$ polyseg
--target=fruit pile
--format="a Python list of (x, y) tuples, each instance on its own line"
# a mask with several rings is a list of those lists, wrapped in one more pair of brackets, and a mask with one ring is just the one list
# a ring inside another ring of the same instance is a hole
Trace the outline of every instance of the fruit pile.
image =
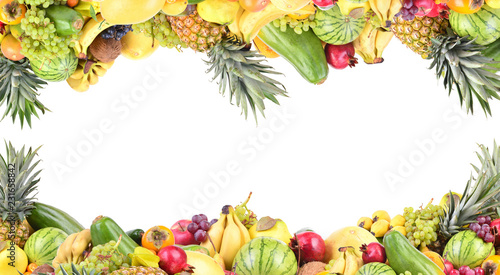
[(210, 220), (204, 213), (177, 221), (170, 227), (158, 225), (145, 230), (139, 228), (125, 231), (110, 217), (98, 216), (87, 228), (61, 209), (36, 201), (32, 194), (36, 191), (40, 172), (35, 170), (39, 162), (34, 160), (39, 149), (17, 150), (9, 142), (5, 156), (0, 154), (0, 247), (0, 275), (34, 274), (69, 275), (99, 274), (126, 275), (192, 274), (229, 275), (309, 274), (316, 275), (335, 274), (358, 275), (491, 275), (500, 273), (500, 148), (495, 144), (492, 152), (481, 144), (478, 154), (481, 166), (473, 166), (476, 176), (471, 176), (462, 194), (452, 192), (446, 193), (438, 204), (429, 203), (416, 209), (407, 206), (401, 213), (391, 217), (387, 211), (379, 210), (367, 217), (361, 217), (356, 224), (338, 229), (325, 239), (310, 229), (304, 229), (292, 234), (283, 220), (265, 216), (260, 218), (247, 206), (252, 194), (242, 203), (236, 206), (224, 205), (218, 218)]
[[(1, 46), (0, 67), (0, 104), (5, 106), (4, 117), (19, 118), (22, 127), (25, 120), (31, 127), (31, 116), (48, 110), (37, 98), (39, 89), (44, 88), (48, 81), (66, 81), (75, 91), (84, 92), (99, 81), (120, 55), (134, 60), (148, 57), (160, 46), (180, 50), (187, 48), (208, 54), (208, 72), (212, 72), (220, 85), (220, 93), (224, 95), (228, 88), (230, 101), (241, 107), (246, 118), (250, 108), (256, 118), (257, 109), (263, 115), (266, 98), (278, 104), (277, 96), (287, 94), (284, 86), (269, 76), (276, 73), (271, 66), (262, 64), (264, 58), (283, 57), (310, 83), (320, 84), (327, 80), (330, 66), (338, 70), (358, 64), (357, 55), (370, 65), (383, 62), (382, 53), (394, 36), (416, 53), (432, 61), (431, 66), (449, 91), (455, 89), (467, 110), (473, 112), (473, 103), (476, 99), (487, 115), (491, 114), (489, 99), (499, 99), (500, 81), (498, 73), (500, 58), (500, 0), (251, 0), (56, 0), (1, 0), (0, 5), (0, 38)], [(250, 50), (253, 44), (256, 50)]]

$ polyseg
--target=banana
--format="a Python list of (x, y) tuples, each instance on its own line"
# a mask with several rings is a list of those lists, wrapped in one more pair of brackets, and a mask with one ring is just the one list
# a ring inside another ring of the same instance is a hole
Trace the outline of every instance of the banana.
[[(207, 248), (209, 251), (211, 257), (214, 257), (215, 254), (220, 251), (223, 235), (226, 224), (227, 216), (228, 214), (221, 212), (220, 217), (216, 223), (212, 225), (208, 231), (207, 232), (208, 238), (200, 244), (203, 247)], [(213, 246), (210, 241), (210, 239), (213, 243)], [(215, 251), (214, 249), (215, 246)]]
[[(227, 223), (225, 227), (220, 250), (220, 256), (224, 259), (226, 270), (231, 270), (233, 261), (238, 251), (241, 247), (242, 239), (239, 227), (235, 223), (233, 215), (229, 214), (227, 217)], [(233, 206), (228, 206), (230, 210)]]
[(73, 260), (72, 262), (76, 264), (78, 264), (83, 258), (82, 253), (88, 248), (91, 241), (91, 236), (90, 229), (85, 229), (81, 231), (80, 231), (76, 237), (72, 245), (72, 249), (71, 251)]
[(402, 6), (402, 0), (369, 0), (370, 6), (380, 20), (381, 22), (381, 27), (386, 29), (390, 27), (392, 19), (396, 13), (398, 13)]
[(242, 246), (251, 240), (250, 235), (248, 230), (241, 222), (237, 216), (235, 210), (234, 212), (234, 208), (230, 207), (232, 208), (229, 208), (230, 213), (232, 216), (235, 223), (238, 227), (240, 231), (241, 239), (241, 245), (239, 246)]
[[(90, 85), (94, 85), (98, 83), (99, 77), (104, 76), (107, 71), (114, 63), (114, 61), (109, 62), (105, 63), (99, 61), (89, 60), (85, 60), (81, 59), (75, 72), (66, 80), (70, 87), (79, 92), (87, 91), (90, 87)], [(93, 62), (87, 72), (85, 72), (85, 68), (88, 62)]]
[[(271, 2), (262, 10), (258, 12), (251, 12), (246, 10), (241, 14), (238, 25), (243, 37), (243, 42), (250, 43), (256, 37), (261, 28), (272, 21), (285, 15), (291, 12), (284, 11), (278, 8)], [(314, 6), (307, 5), (300, 10), (293, 12), (299, 14), (312, 14), (316, 12)]]
[(87, 59), (87, 50), (90, 45), (94, 40), (101, 32), (110, 27), (114, 26), (114, 24), (111, 24), (104, 20), (104, 19), (100, 13), (95, 17), (99, 20), (89, 20), (84, 26), (82, 30), (82, 34), (79, 39), (79, 40), (75, 42), (75, 46), (74, 49), (78, 58), (81, 59)]
[(243, 35), (241, 31), (240, 32), (239, 24), (240, 18), (243, 13), (245, 10), (240, 5), (240, 7), (233, 22), (230, 24), (228, 26), (229, 31), (237, 36), (239, 40), (241, 40), (243, 39)]
[(373, 64), (376, 57), (376, 40), (377, 30), (375, 26), (369, 22), (368, 22), (358, 37), (353, 41), (353, 45), (357, 54), (360, 55), (367, 64)]
[(344, 273), (346, 266), (346, 253), (344, 248), (341, 248), (339, 249), (340, 253), (339, 257), (336, 259), (333, 265), (328, 272), (333, 273), (337, 273), (344, 274)]
[(79, 233), (79, 232), (69, 235), (58, 248), (56, 257), (53, 261), (53, 266), (55, 267), (59, 265), (61, 263), (67, 263), (72, 262), (72, 245), (74, 241)]
[(360, 269), (363, 264), (363, 260), (354, 253), (354, 248), (352, 247), (347, 247), (346, 250), (345, 254), (346, 258), (346, 266), (343, 274), (346, 275), (355, 275), (359, 269)]
[(388, 45), (392, 38), (393, 38), (394, 34), (392, 31), (382, 31), (378, 29), (377, 31), (375, 44), (376, 54), (376, 59), (375, 57), (374, 63), (379, 63), (383, 62), (382, 54), (384, 50)]

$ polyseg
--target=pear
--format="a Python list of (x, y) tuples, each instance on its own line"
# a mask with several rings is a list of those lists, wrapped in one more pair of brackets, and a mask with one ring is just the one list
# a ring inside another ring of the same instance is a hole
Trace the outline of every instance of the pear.
[(230, 24), (235, 20), (240, 6), (239, 2), (233, 2), (226, 0), (206, 0), (197, 4), (197, 11), (201, 18), (207, 21), (223, 25)]
[(289, 244), (292, 237), (285, 222), (280, 219), (273, 219), (269, 217), (263, 217), (255, 224), (249, 229), (249, 234), (251, 239), (264, 236), (268, 237), (272, 237), (280, 240), (288, 244)]

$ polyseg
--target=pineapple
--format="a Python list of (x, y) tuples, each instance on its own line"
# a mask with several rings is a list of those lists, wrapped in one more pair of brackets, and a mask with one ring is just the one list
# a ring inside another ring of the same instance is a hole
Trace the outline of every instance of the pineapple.
[(167, 273), (160, 268), (156, 267), (150, 267), (134, 266), (132, 267), (119, 269), (112, 272), (111, 275), (167, 275)]
[(452, 236), (460, 231), (465, 230), (467, 225), (475, 221), (479, 215), (490, 215), (495, 213), (495, 211), (500, 205), (498, 198), (500, 198), (500, 174), (492, 171), (489, 159), (489, 152), (483, 157), (479, 157), (481, 161), (482, 165), (480, 169), (474, 166), (478, 174), (477, 180), (471, 177), (466, 186), (461, 199), (456, 206), (453, 196), (450, 196), (450, 207), (445, 209), (445, 214), (441, 216), (438, 231), (437, 229), (438, 238), (435, 242), (428, 246), (428, 248), (441, 254), (447, 242)]
[(37, 99), (37, 90), (47, 83), (39, 78), (32, 72), (28, 59), (26, 58), (20, 61), (12, 61), (0, 55), (0, 106), (7, 104), (6, 109), (2, 119), (10, 114), (14, 122), (18, 116), (22, 127), (23, 127), (25, 118), (31, 128), (31, 118), (32, 114), (38, 117), (36, 110), (37, 109), (44, 113), (49, 110)]
[(448, 20), (439, 16), (437, 17), (425, 17), (427, 16), (420, 17), (416, 16), (412, 21), (406, 21), (400, 16), (394, 18), (391, 28), (392, 31), (399, 40), (413, 51), (426, 59), (432, 51), (430, 50), (432, 43), (431, 38), (435, 37), (439, 35), (445, 34), (449, 24)]
[[(81, 269), (81, 271), (78, 270), (74, 263), (72, 263), (71, 266), (72, 268), (71, 273), (66, 272), (66, 270), (62, 269), (61, 270), (63, 275), (100, 275), (94, 271), (96, 270), (92, 270), (88, 271), (84, 268)], [(42, 274), (44, 273), (37, 273), (40, 275), (49, 275), (53, 273)]]
[(180, 40), (186, 44), (195, 51), (200, 52), (204, 52), (210, 49), (221, 40), (227, 32), (226, 27), (206, 21), (200, 17), (196, 10), (190, 14), (185, 16), (168, 16), (167, 18), (174, 32), (179, 36)]
[[(32, 152), (31, 147), (25, 155), (24, 146), (20, 151), (16, 151), (10, 142), (7, 146), (6, 158), (0, 155), (0, 215), (0, 241), (12, 240), (22, 249), (29, 236), (29, 230), (24, 221), (26, 216), (30, 214), (33, 207), (31, 203), (34, 199), (34, 192), (40, 179), (36, 179), (41, 171), (32, 172), (40, 161), (31, 164), (39, 148)], [(13, 192), (9, 186), (14, 178), (15, 176)], [(11, 236), (13, 231), (16, 236)], [(14, 224), (10, 223), (14, 220)]]

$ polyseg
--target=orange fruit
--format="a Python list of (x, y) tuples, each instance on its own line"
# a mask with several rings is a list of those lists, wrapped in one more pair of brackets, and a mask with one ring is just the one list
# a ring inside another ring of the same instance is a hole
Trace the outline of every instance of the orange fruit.
[(260, 38), (256, 37), (255, 37), (253, 41), (255, 46), (259, 52), (261, 54), (268, 58), (274, 58), (279, 57), (279, 55), (263, 42)]
[(12, 34), (7, 34), (9, 35), (5, 36), (1, 43), (1, 51), (4, 56), (9, 59), (13, 61), (17, 61), (23, 59), (24, 57), (25, 56), (21, 54), (21, 42), (16, 39)]

